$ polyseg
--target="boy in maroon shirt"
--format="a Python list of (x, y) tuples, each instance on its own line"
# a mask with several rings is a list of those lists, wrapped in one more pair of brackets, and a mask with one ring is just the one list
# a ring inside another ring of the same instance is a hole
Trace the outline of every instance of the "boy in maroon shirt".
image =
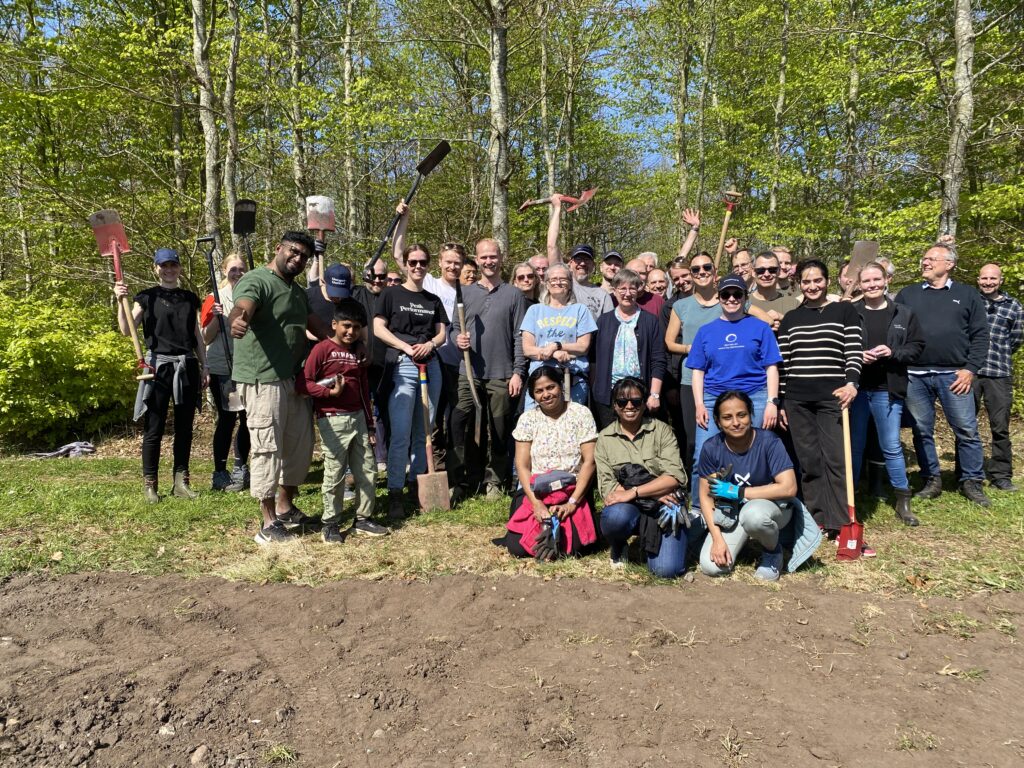
[[(349, 298), (336, 303), (331, 336), (315, 345), (304, 365), (304, 388), (312, 399), (324, 453), (322, 539), (328, 543), (341, 544), (352, 530), (380, 535), (389, 533), (388, 529), (370, 520), (375, 500), (374, 424), (370, 404), (368, 372), (353, 349), (361, 339), (367, 320), (365, 310), (359, 302)], [(344, 472), (347, 465), (355, 479), (356, 501), (356, 516), (351, 529), (342, 530), (339, 525), (344, 503)]]

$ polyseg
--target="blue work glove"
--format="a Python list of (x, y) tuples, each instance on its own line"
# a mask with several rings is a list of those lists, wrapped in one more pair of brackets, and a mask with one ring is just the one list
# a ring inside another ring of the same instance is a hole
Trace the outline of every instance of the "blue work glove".
[(745, 501), (745, 487), (715, 478), (710, 481), (709, 487), (711, 494), (717, 498), (724, 499), (731, 501)]
[(665, 533), (670, 533), (674, 536), (678, 534), (683, 515), (681, 507), (675, 504), (663, 504), (660, 509), (661, 513), (657, 521), (659, 528)]

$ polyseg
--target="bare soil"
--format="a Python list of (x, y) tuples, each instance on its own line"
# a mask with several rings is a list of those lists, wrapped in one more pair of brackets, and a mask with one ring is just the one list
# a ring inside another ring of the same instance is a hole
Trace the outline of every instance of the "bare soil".
[(0, 585), (0, 766), (258, 766), (289, 763), (306, 766), (982, 766), (1018, 766), (1024, 763), (1024, 725), (1017, 705), (1024, 697), (1024, 671), (1015, 632), (1024, 604), (1021, 594), (984, 595), (957, 603), (826, 592), (815, 582), (768, 587), (702, 578), (672, 586), (645, 587), (574, 580), (456, 576), (427, 581), (340, 582), (317, 588), (104, 573), (63, 577), (21, 576)]

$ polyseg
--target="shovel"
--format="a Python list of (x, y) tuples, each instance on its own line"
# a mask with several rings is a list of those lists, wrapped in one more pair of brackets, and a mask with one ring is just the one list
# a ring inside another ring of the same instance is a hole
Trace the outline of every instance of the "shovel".
[[(120, 256), (124, 253), (131, 253), (123, 224), (116, 210), (106, 209), (92, 214), (89, 219), (101, 255), (112, 257), (116, 282), (124, 282)], [(133, 318), (131, 304), (127, 296), (119, 300), (130, 329), (130, 335), (139, 367), (143, 372), (136, 377), (137, 380), (149, 380), (155, 377), (155, 369), (145, 361), (136, 325)]]
[[(483, 411), (481, 399), (477, 388), (472, 366), (470, 350), (463, 350), (464, 363), (474, 405), (475, 414), (474, 429), (475, 446), (479, 448), (481, 442), (482, 432)], [(467, 332), (465, 310), (462, 294), (462, 287), (460, 282), (456, 280), (456, 308), (461, 332)]]
[[(197, 239), (197, 245), (209, 244), (209, 249), (205, 251), (205, 255), (211, 278), (213, 298), (216, 303), (221, 305), (221, 301), (213, 259), (213, 255), (216, 249), (216, 240), (214, 235), (208, 235)], [(222, 392), (225, 396), (225, 410), (234, 413), (245, 411), (234, 382), (229, 376), (223, 385)], [(216, 316), (219, 323), (219, 335), (222, 340), (229, 371), (233, 371), (233, 358), (225, 319), (223, 314)]]
[(255, 201), (250, 199), (240, 199), (235, 202), (232, 229), (233, 234), (241, 236), (246, 250), (249, 271), (254, 270), (254, 262), (251, 247), (248, 240), (248, 235), (256, 232), (256, 211), (257, 205)]
[(726, 209), (719, 241), (714, 262), (715, 272), (718, 273), (720, 263), (724, 248), (728, 227), (733, 211), (738, 204), (743, 195), (734, 188), (731, 188), (723, 194)]
[[(593, 198), (597, 191), (596, 187), (585, 190), (578, 198), (563, 195), (561, 199), (572, 204), (566, 210), (567, 214), (573, 212), (587, 203)], [(551, 196), (546, 198), (526, 200), (518, 209), (519, 212), (523, 212), (529, 208), (539, 205), (550, 204)]]
[[(334, 199), (324, 196), (308, 196), (306, 202), (307, 228), (315, 233), (315, 239), (323, 245), (326, 232), (334, 232), (336, 224)], [(326, 290), (326, 280), (323, 261), (323, 250), (322, 246), (317, 252), (318, 266), (319, 271), (321, 292), (325, 300), (329, 300)]]
[(852, 459), (849, 417), (849, 412), (847, 408), (842, 408), (844, 450), (845, 480), (849, 522), (842, 526), (839, 534), (837, 556), (839, 560), (855, 560), (861, 557), (864, 537), (863, 525), (857, 522), (854, 504), (854, 489), (852, 467)]
[(418, 363), (420, 390), (424, 424), (425, 438), (425, 451), (428, 468), (428, 472), (417, 476), (419, 506), (423, 511), (438, 510), (450, 510), (450, 500), (447, 473), (435, 471), (429, 412), (430, 408), (427, 379), (426, 364)]
[[(441, 140), (417, 166), (417, 175), (407, 195), (403, 198), (406, 203), (410, 205), (420, 183), (451, 151), (451, 146), (447, 141)], [(364, 271), (372, 271), (374, 265), (380, 258), (388, 242), (391, 238), (401, 218), (401, 214), (396, 214), (392, 219), (384, 236), (375, 254), (365, 265)]]

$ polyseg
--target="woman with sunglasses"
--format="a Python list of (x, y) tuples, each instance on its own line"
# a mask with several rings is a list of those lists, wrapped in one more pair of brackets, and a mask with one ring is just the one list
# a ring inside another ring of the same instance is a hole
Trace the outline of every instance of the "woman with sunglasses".
[(708, 530), (700, 555), (700, 568), (705, 575), (716, 576), (732, 572), (738, 554), (750, 538), (762, 547), (763, 553), (754, 577), (767, 581), (779, 580), (783, 562), (783, 548), (780, 533), (792, 520), (798, 529), (789, 566), (790, 572), (807, 560), (821, 542), (820, 531), (795, 496), (797, 492), (796, 478), (792, 463), (781, 440), (769, 430), (756, 429), (752, 426), (753, 402), (746, 393), (732, 390), (719, 394), (713, 405), (713, 418), (720, 431), (704, 443), (698, 460), (699, 506)]
[(687, 548), (687, 524), (681, 517), (687, 514), (676, 493), (686, 487), (686, 476), (679, 463), (678, 446), (670, 426), (647, 414), (648, 391), (642, 381), (633, 377), (623, 377), (612, 387), (611, 394), (616, 420), (600, 432), (595, 450), (599, 492), (603, 498), (600, 528), (610, 545), (612, 566), (619, 567), (625, 563), (628, 538), (638, 535), (651, 573), (663, 578), (676, 578), (685, 571)]
[(594, 344), (595, 350), (590, 385), (592, 396), (592, 407), (599, 430), (616, 421), (617, 415), (612, 406), (612, 388), (621, 380), (628, 377), (650, 382), (650, 391), (645, 388), (646, 410), (654, 411), (660, 408), (661, 389), (667, 360), (660, 321), (655, 315), (641, 311), (638, 299), (645, 282), (637, 272), (624, 268), (614, 275), (610, 281), (617, 304), (613, 311), (602, 314), (597, 321), (597, 334)]
[(513, 497), (512, 513), (504, 543), (511, 554), (518, 557), (537, 556), (537, 537), (547, 524), (549, 534), (554, 517), (565, 530), (559, 537), (554, 551), (548, 550), (544, 559), (552, 559), (560, 553), (578, 554), (582, 548), (596, 541), (596, 531), (587, 495), (595, 472), (594, 451), (597, 432), (593, 417), (585, 405), (565, 401), (561, 371), (551, 366), (543, 365), (531, 372), (525, 387), (538, 406), (521, 416), (513, 433), (517, 477), (530, 479)]
[(718, 427), (708, 414), (719, 395), (727, 391), (739, 391), (749, 395), (753, 403), (752, 419), (762, 429), (773, 429), (777, 423), (779, 406), (779, 378), (778, 365), (782, 359), (774, 334), (767, 323), (746, 313), (747, 291), (745, 281), (738, 275), (728, 275), (718, 282), (718, 293), (721, 309), (721, 316), (697, 330), (685, 364), (692, 372), (692, 390), (697, 426), (695, 441), (695, 459), (699, 460), (701, 448), (705, 441), (718, 432)]
[(527, 308), (534, 306), (538, 303), (540, 292), (538, 277), (534, 268), (527, 262), (521, 262), (514, 267), (513, 272), (513, 285), (524, 293)]
[(209, 382), (205, 343), (198, 322), (200, 301), (196, 294), (179, 286), (181, 266), (177, 251), (162, 247), (154, 253), (154, 270), (159, 284), (139, 292), (134, 298), (130, 316), (125, 316), (120, 298), (129, 296), (129, 288), (122, 282), (115, 282), (114, 293), (118, 300), (118, 326), (123, 335), (130, 336), (130, 324), (141, 326), (143, 339), (150, 358), (148, 362), (155, 370), (155, 378), (140, 382), (136, 398), (134, 420), (145, 419), (142, 446), (142, 465), (144, 499), (150, 504), (158, 503), (158, 470), (161, 443), (166, 424), (168, 407), (174, 401), (173, 478), (172, 496), (194, 499), (199, 495), (190, 488), (189, 462), (193, 435), (194, 415), (200, 404), (200, 392)]
[(863, 365), (857, 394), (850, 408), (853, 478), (856, 485), (863, 464), (869, 421), (874, 422), (889, 479), (896, 497), (895, 513), (898, 519), (908, 526), (916, 526), (920, 523), (910, 508), (911, 493), (900, 438), (900, 427), (908, 383), (907, 364), (915, 361), (924, 349), (925, 340), (915, 313), (907, 305), (895, 303), (886, 296), (887, 274), (883, 266), (875, 262), (864, 265), (859, 274), (860, 299), (852, 304), (862, 319), (864, 331)]
[[(445, 328), (449, 321), (440, 298), (422, 288), (431, 257), (424, 245), (416, 243), (404, 248), (402, 260), (408, 270), (404, 284), (387, 288), (378, 300), (374, 321), (375, 338), (387, 346), (386, 364), (391, 370), (390, 380), (392, 387), (388, 402), (390, 426), (387, 479), (389, 498), (389, 519), (399, 520), (405, 517), (402, 496), (403, 489), (409, 486), (411, 499), (418, 497), (413, 489), (418, 475), (426, 472), (425, 433), (419, 382), (419, 364), (426, 364), (429, 400), (429, 423), (433, 422), (442, 383), (439, 360), (435, 350), (445, 342)], [(408, 483), (406, 476), (406, 466), (410, 466)]]
[[(823, 262), (811, 258), (798, 264), (797, 277), (803, 298), (801, 305), (783, 318), (778, 332), (779, 344), (784, 360), (784, 378), (781, 386), (786, 401), (779, 420), (791, 431), (801, 471), (801, 487), (804, 501), (817, 523), (834, 540), (848, 519), (844, 470), (845, 464), (841, 410), (849, 407), (857, 395), (863, 362), (863, 345), (860, 315), (850, 302), (829, 302), (827, 295), (829, 271)], [(874, 550), (866, 546), (862, 554), (873, 557)]]
[[(561, 263), (550, 266), (546, 273), (546, 288), (543, 301), (530, 306), (525, 315), (521, 327), (524, 356), (530, 361), (530, 372), (547, 365), (561, 371), (568, 370), (571, 378), (571, 401), (586, 405), (588, 398), (587, 374), (589, 369), (587, 354), (597, 326), (588, 308), (575, 300), (572, 285), (572, 276), (568, 267)], [(531, 395), (525, 399), (525, 411), (537, 406)]]
[[(204, 301), (201, 314), (202, 335), (206, 345), (207, 360), (210, 370), (210, 392), (216, 411), (216, 423), (213, 439), (214, 472), (212, 478), (212, 490), (232, 492), (242, 491), (249, 487), (248, 463), (251, 445), (244, 411), (227, 410), (229, 395), (234, 389), (228, 357), (229, 352), (233, 353), (234, 340), (229, 331), (225, 336), (227, 346), (220, 336), (220, 323), (216, 318), (221, 315), (226, 319), (234, 305), (232, 294), (234, 287), (247, 270), (246, 263), (240, 255), (232, 253), (223, 259), (220, 270), (224, 277), (217, 287), (221, 303), (216, 303), (212, 292)], [(234, 472), (228, 474), (227, 461), (234, 435)], [(235, 434), (236, 422), (239, 430)]]

